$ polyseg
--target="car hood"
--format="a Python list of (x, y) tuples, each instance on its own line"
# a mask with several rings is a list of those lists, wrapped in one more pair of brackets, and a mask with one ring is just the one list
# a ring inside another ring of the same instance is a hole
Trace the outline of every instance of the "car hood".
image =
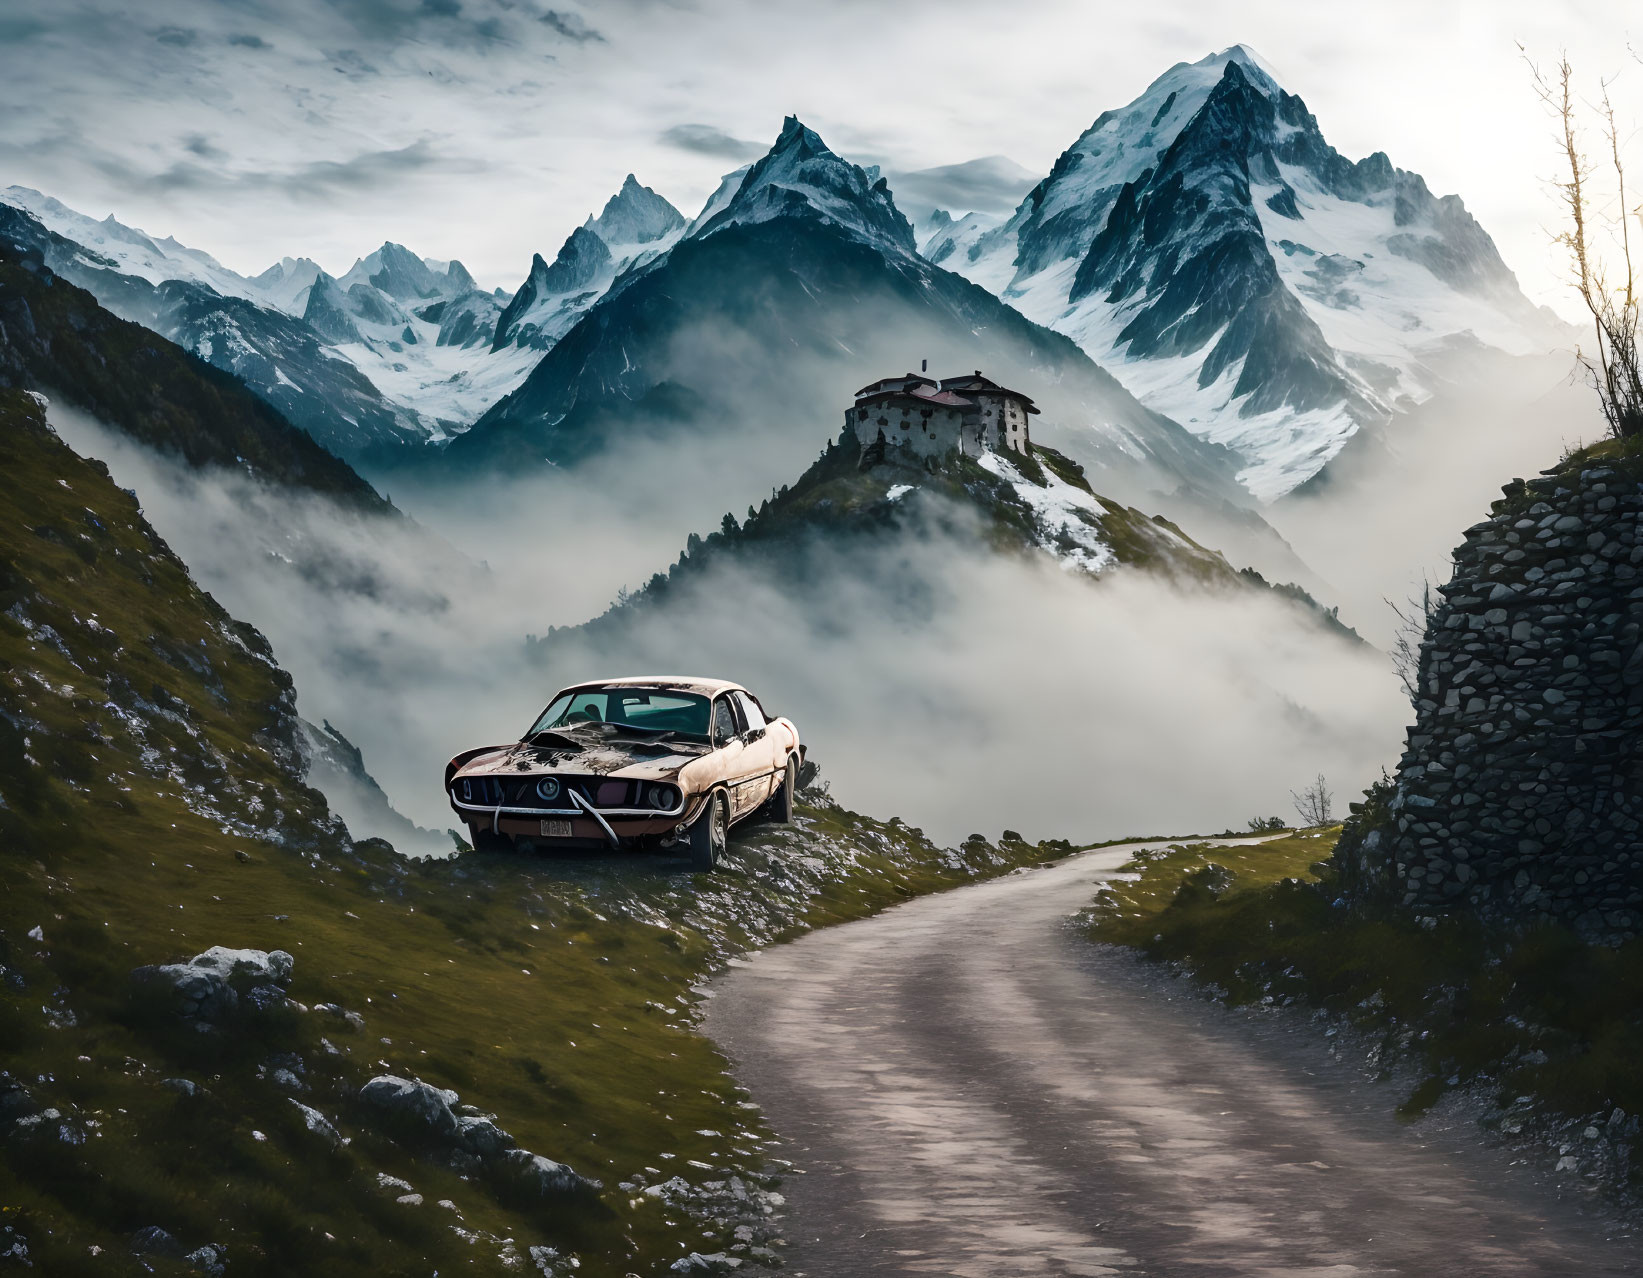
[(595, 775), (651, 781), (674, 780), (684, 767), (702, 757), (707, 748), (686, 745), (664, 751), (657, 747), (632, 747), (616, 743), (600, 743), (575, 750), (554, 746), (513, 745), (479, 756), (457, 771), (457, 775), (511, 777), (559, 774), (577, 776)]

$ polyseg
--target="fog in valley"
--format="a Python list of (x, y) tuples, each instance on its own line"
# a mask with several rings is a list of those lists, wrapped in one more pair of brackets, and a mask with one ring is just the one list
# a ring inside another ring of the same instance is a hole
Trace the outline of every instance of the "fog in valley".
[(837, 799), (877, 815), (898, 815), (945, 841), (1012, 828), (1030, 837), (1105, 838), (1133, 832), (1215, 830), (1255, 815), (1290, 815), (1289, 792), (1323, 771), (1343, 804), (1395, 757), (1408, 712), (1387, 659), (1374, 649), (1349, 645), (1288, 604), (1259, 594), (1184, 594), (1139, 572), (1121, 572), (1097, 585), (1049, 566), (993, 556), (977, 538), (908, 536), (877, 548), (842, 547), (804, 580), (724, 561), (671, 593), (666, 608), (625, 609), (623, 624), (557, 634), (528, 655), (525, 637), (580, 623), (678, 557), (688, 520), (705, 534), (729, 505), (710, 465), (682, 469), (688, 449), (659, 451), (648, 467), (628, 458), (509, 484), (459, 485), (401, 519), (343, 513), (328, 501), (272, 491), (244, 475), (196, 472), (150, 453), (57, 405), (51, 419), (75, 449), (108, 462), (117, 481), (137, 491), (148, 517), (227, 610), (261, 628), (296, 681), (300, 713), (345, 733), (401, 813), (437, 831), (453, 824), (439, 785), (444, 761), (465, 746), (515, 739), (560, 684), (649, 669), (719, 674), (745, 683), (799, 724)]
[(1441, 584), (1449, 578), (1450, 555), (1467, 527), (1485, 518), (1502, 485), (1514, 478), (1533, 476), (1557, 463), (1565, 451), (1606, 437), (1596, 397), (1568, 351), (1532, 358), (1480, 357), (1455, 370), (1456, 379), (1427, 402), (1397, 415), (1385, 426), (1359, 433), (1327, 467), (1322, 486), (1307, 486), (1264, 509), (1265, 515), (1323, 581), (1316, 588), (1367, 640), (1388, 647), (1399, 624), (1388, 600), (1402, 608), (1421, 595), (1423, 583)]

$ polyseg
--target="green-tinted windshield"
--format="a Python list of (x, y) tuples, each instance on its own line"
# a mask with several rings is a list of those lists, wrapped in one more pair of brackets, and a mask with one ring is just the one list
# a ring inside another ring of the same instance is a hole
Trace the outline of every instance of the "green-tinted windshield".
[(556, 698), (527, 733), (527, 737), (543, 731), (601, 722), (653, 732), (673, 732), (683, 736), (707, 739), (710, 701), (706, 697), (686, 692), (619, 685), (576, 689)]

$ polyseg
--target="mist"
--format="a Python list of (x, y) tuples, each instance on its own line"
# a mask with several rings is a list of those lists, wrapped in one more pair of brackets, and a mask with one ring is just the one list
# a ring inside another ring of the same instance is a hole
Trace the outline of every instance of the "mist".
[[(1290, 815), (1289, 792), (1323, 771), (1343, 804), (1395, 757), (1408, 710), (1384, 655), (1340, 640), (1284, 601), (1252, 592), (1184, 593), (1134, 571), (1094, 584), (1049, 564), (992, 555), (977, 535), (917, 534), (817, 551), (801, 581), (761, 563), (719, 563), (670, 591), (665, 606), (625, 607), (600, 623), (527, 646), (525, 636), (580, 623), (678, 557), (680, 519), (716, 510), (697, 530), (716, 527), (724, 499), (677, 500), (652, 518), (610, 516), (620, 494), (580, 473), (494, 489), (485, 517), (467, 521), (493, 553), (488, 569), (415, 520), (361, 515), (233, 473), (196, 471), (137, 447), (81, 415), (54, 405), (50, 418), (75, 449), (103, 459), (199, 580), (231, 613), (261, 628), (297, 684), (299, 712), (346, 735), (399, 813), (436, 831), (454, 824), (439, 783), (444, 763), (460, 748), (515, 739), (559, 685), (645, 670), (714, 674), (740, 681), (797, 724), (839, 801), (882, 816), (898, 815), (944, 841), (1011, 828), (1029, 837), (1105, 838), (1136, 832), (1218, 830), (1253, 816)], [(630, 494), (665, 488), (677, 456), (658, 475), (629, 470)], [(337, 805), (358, 825), (371, 822), (369, 806), (338, 792)], [(403, 842), (403, 826), (353, 829)], [(460, 532), (457, 499), (439, 509)]]
[(1399, 623), (1387, 600), (1401, 607), (1421, 593), (1423, 582), (1440, 583), (1449, 579), (1451, 553), (1468, 527), (1484, 519), (1505, 482), (1554, 466), (1566, 450), (1596, 441), (1606, 434), (1595, 395), (1567, 352), (1521, 358), (1492, 353), (1451, 369), (1448, 386), (1426, 403), (1399, 414), (1383, 427), (1361, 431), (1326, 468), (1324, 485), (1310, 485), (1264, 509), (1265, 516), (1325, 582), (1316, 590), (1371, 642), (1387, 647)]

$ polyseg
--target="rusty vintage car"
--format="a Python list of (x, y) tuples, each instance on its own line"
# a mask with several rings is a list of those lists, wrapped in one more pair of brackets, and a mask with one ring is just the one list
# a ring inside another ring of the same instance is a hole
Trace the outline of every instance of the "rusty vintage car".
[(750, 820), (790, 821), (805, 749), (791, 720), (769, 714), (753, 694), (737, 684), (709, 678), (652, 676), (601, 680), (562, 689), (518, 742), (467, 750), (452, 759), (445, 769), (445, 788), (454, 811), (469, 828), (475, 849), (648, 848), (686, 850), (695, 868), (712, 870), (724, 851), (731, 825)]

